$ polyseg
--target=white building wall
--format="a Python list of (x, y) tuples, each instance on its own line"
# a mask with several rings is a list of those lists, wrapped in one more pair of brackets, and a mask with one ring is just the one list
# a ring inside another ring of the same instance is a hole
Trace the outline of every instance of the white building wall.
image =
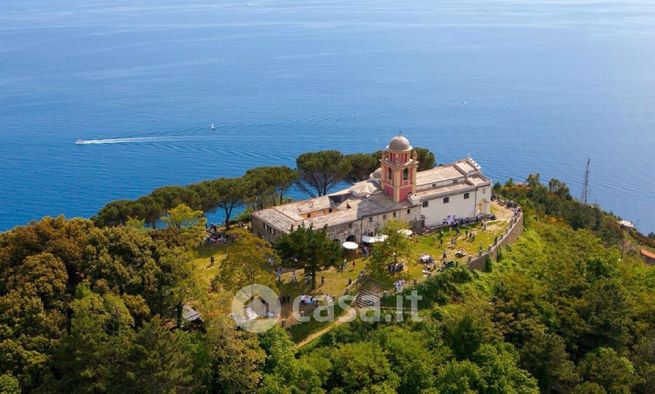
[[(421, 207), (421, 214), (425, 216), (425, 226), (438, 226), (443, 224), (443, 221), (447, 219), (449, 215), (454, 215), (458, 218), (468, 218), (476, 216), (476, 191), (473, 190), (469, 192), (469, 199), (464, 199), (464, 193), (449, 195), (449, 203), (444, 203), (444, 197), (436, 198), (428, 201), (428, 207)], [(478, 191), (478, 198), (481, 194), (481, 191)]]
[(491, 186), (485, 186), (477, 189), (476, 193), (477, 205), (483, 211), (478, 212), (476, 207), (476, 213), (480, 213), (489, 214), (490, 212), (491, 190)]

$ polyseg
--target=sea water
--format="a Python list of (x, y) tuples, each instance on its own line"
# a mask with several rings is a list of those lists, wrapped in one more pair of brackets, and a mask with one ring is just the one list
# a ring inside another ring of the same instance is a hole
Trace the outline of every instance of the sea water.
[(296, 155), (306, 151), (334, 148), (346, 152), (371, 152), (383, 148), (391, 137), (401, 131), (416, 145), (432, 149), (441, 163), (472, 155), (493, 180), (522, 179), (537, 171), (545, 181), (554, 176), (568, 183), (574, 195), (579, 197), (587, 158), (591, 158), (590, 200), (637, 224), (644, 232), (655, 231), (655, 4), (651, 1), (631, 1), (365, 0), (346, 1), (302, 0), (267, 1), (89, 0), (2, 0), (0, 8), (0, 231), (46, 215), (91, 216), (109, 200), (135, 198), (161, 186), (241, 174), (250, 167), (262, 165), (294, 165)]

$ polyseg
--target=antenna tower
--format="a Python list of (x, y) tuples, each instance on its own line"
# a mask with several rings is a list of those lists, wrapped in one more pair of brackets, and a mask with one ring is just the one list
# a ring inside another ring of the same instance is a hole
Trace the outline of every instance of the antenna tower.
[(584, 180), (581, 200), (585, 206), (588, 202), (589, 190), (589, 175), (590, 159), (588, 158), (587, 160), (585, 173), (584, 176)]

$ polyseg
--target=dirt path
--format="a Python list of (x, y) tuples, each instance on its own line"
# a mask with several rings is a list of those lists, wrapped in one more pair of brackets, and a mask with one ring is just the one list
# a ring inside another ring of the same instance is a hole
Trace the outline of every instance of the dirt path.
[(322, 329), (316, 332), (311, 334), (295, 346), (299, 348), (304, 346), (340, 325), (344, 323), (348, 322), (355, 318), (358, 309), (352, 308), (347, 311), (348, 312), (341, 316), (336, 320), (329, 325)]

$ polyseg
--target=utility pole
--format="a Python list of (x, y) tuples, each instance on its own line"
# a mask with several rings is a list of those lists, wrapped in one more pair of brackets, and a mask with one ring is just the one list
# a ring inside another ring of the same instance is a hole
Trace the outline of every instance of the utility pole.
[(585, 174), (584, 173), (584, 178), (581, 202), (586, 205), (588, 203), (589, 189), (589, 177), (590, 159), (588, 158), (587, 160)]

